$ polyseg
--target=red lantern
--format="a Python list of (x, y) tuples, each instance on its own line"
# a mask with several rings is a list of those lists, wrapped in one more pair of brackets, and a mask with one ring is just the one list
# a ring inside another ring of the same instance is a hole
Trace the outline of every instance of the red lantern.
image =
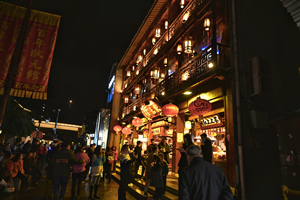
[(126, 135), (130, 134), (131, 133), (131, 129), (127, 127), (125, 127), (122, 129), (122, 133)]
[(197, 115), (195, 116), (202, 115), (203, 115), (211, 111), (212, 107), (211, 103), (209, 101), (199, 98), (196, 99), (196, 100), (191, 103), (190, 102), (189, 109), (189, 110), (192, 115)]
[(175, 105), (171, 103), (164, 105), (162, 109), (163, 114), (169, 117), (172, 117), (177, 115), (179, 111), (179, 108)]
[(132, 124), (137, 127), (139, 127), (143, 125), (143, 120), (139, 118), (135, 118), (132, 120)]
[(122, 127), (118, 125), (117, 125), (115, 126), (114, 126), (113, 130), (117, 132), (117, 133), (121, 131), (122, 129)]

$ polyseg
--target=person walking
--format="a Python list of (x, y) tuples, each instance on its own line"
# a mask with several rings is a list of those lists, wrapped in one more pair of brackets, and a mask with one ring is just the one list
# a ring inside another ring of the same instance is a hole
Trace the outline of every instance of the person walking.
[(112, 151), (110, 147), (107, 147), (106, 150), (106, 165), (105, 178), (108, 178), (109, 182), (108, 180), (109, 184), (111, 181), (111, 175), (112, 167), (114, 160), (113, 152)]
[(227, 180), (222, 170), (218, 167), (210, 163), (205, 161), (201, 156), (201, 150), (199, 146), (195, 145), (191, 145), (186, 149), (187, 158), (189, 166), (182, 171), (179, 178), (179, 198), (185, 200), (220, 200), (218, 199), (227, 200), (234, 200), (233, 195)]
[(152, 172), (150, 184), (151, 186), (155, 187), (155, 193), (153, 197), (156, 200), (160, 200), (162, 195), (163, 195), (164, 183), (163, 184), (162, 169), (163, 165), (162, 161), (159, 157), (158, 155), (153, 155), (153, 161), (151, 164), (151, 168)]
[(144, 195), (146, 198), (148, 195), (148, 186), (151, 178), (152, 172), (152, 168), (151, 164), (153, 161), (153, 159), (154, 155), (158, 155), (158, 147), (155, 145), (153, 145), (152, 150), (152, 152), (148, 155), (146, 168), (145, 177)]
[(120, 178), (121, 176), (118, 192), (118, 200), (126, 200), (126, 192), (128, 185), (130, 177), (130, 166), (132, 161), (129, 154), (128, 145), (124, 145), (121, 150), (120, 161), (121, 167)]
[(164, 154), (164, 159), (168, 164), (169, 162), (169, 153), (171, 152), (170, 149), (169, 145), (167, 143), (167, 139), (164, 137), (159, 145), (159, 149), (160, 153)]
[[(100, 198), (97, 194), (98, 189), (101, 177), (101, 175), (103, 172), (103, 165), (106, 159), (101, 146), (97, 146), (93, 155), (92, 160), (92, 170), (91, 168), (92, 176), (93, 176), (92, 179), (90, 186), (90, 190), (89, 199)], [(93, 193), (94, 191), (94, 195)]]
[[(56, 152), (53, 156), (51, 160), (52, 166), (54, 167), (53, 172), (53, 196), (54, 196), (53, 200), (63, 199), (65, 194), (68, 179), (70, 172), (70, 168), (72, 164), (80, 164), (84, 162), (83, 160), (78, 161), (70, 151), (70, 143), (66, 142), (63, 142), (61, 146), (62, 148)], [(60, 190), (60, 195), (59, 193)]]
[[(86, 168), (85, 172), (84, 173), (84, 180), (87, 181), (88, 181), (87, 178), (88, 174), (89, 176), (89, 180), (91, 180), (90, 168), (92, 163), (90, 162), (86, 165), (85, 169)], [(90, 159), (91, 161), (92, 159), (92, 157), (94, 153), (95, 148), (95, 144), (91, 144), (89, 148), (87, 148), (86, 153), (89, 157)]]
[(184, 142), (183, 146), (178, 149), (181, 154), (180, 161), (179, 159), (178, 166), (179, 166), (178, 171), (179, 177), (181, 172), (185, 167), (189, 166), (188, 165), (186, 153), (186, 149), (190, 146), (193, 145), (192, 139), (190, 134), (185, 134), (184, 137)]
[(155, 144), (155, 140), (152, 138), (150, 141), (151, 144), (147, 147), (147, 152), (150, 154), (152, 152), (152, 148)]
[(142, 158), (142, 154), (141, 156), (142, 148), (142, 143), (141, 141), (137, 141), (137, 144), (134, 150), (136, 160), (135, 158), (135, 171), (134, 173), (135, 177), (133, 178), (137, 179), (139, 178), (138, 171), (142, 161), (141, 162)]
[(201, 148), (203, 156), (203, 159), (208, 162), (212, 163), (212, 145), (211, 140), (207, 137), (208, 136), (204, 133), (200, 135), (201, 137)]
[[(83, 175), (86, 169), (85, 166), (91, 161), (86, 153), (84, 153), (84, 150), (82, 146), (77, 146), (76, 150), (75, 151), (75, 159), (85, 161), (81, 164), (73, 164), (72, 177), (72, 200), (78, 200), (79, 198), (81, 186)], [(75, 199), (75, 192), (77, 186), (77, 194)]]
[(116, 173), (116, 165), (118, 158), (118, 151), (116, 147), (117, 146), (112, 146), (112, 150), (114, 158), (113, 168), (113, 172)]

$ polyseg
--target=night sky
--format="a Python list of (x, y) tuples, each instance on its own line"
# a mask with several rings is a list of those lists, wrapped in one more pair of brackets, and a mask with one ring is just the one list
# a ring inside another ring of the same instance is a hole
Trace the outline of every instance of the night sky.
[[(106, 90), (108, 83), (108, 78), (113, 63), (120, 60), (125, 52), (135, 34), (152, 5), (155, 0), (131, 0), (127, 1), (121, 0), (40, 0), (34, 0), (33, 9), (62, 16), (56, 43), (48, 88), (48, 98), (52, 103), (52, 108), (61, 108), (60, 121), (78, 124), (82, 124), (83, 118), (86, 114), (97, 110), (101, 108), (106, 108)], [(30, 0), (4, 0), (2, 1), (26, 7)], [(73, 102), (70, 109), (69, 104), (71, 98)]]

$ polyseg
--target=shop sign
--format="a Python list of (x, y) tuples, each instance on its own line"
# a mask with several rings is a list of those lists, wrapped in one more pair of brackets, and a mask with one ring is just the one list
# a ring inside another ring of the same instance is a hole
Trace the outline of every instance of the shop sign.
[(160, 132), (160, 128), (154, 128), (156, 129), (152, 129), (152, 133), (153, 135), (157, 135), (160, 134), (161, 130)]
[(200, 125), (201, 129), (204, 129), (218, 127), (223, 126), (223, 122), (222, 122), (220, 117), (219, 114), (215, 114), (217, 115), (214, 115), (202, 118), (200, 121)]
[(211, 112), (212, 107), (211, 103), (209, 101), (199, 98), (196, 99), (196, 100), (189, 104), (189, 112), (193, 115), (203, 115), (209, 112), (210, 110)]
[(149, 100), (149, 103), (146, 105), (147, 104), (143, 104), (141, 107), (141, 111), (144, 117), (148, 119), (148, 120), (158, 116), (161, 114), (162, 110), (160, 106), (152, 100)]

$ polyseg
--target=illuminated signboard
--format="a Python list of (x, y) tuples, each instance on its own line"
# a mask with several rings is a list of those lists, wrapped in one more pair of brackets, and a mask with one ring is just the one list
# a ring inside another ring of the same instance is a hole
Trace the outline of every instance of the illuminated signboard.
[(201, 129), (205, 129), (217, 127), (223, 126), (223, 122), (222, 122), (220, 117), (219, 114), (215, 114), (217, 115), (213, 115), (206, 117), (202, 118), (200, 121), (200, 125)]

